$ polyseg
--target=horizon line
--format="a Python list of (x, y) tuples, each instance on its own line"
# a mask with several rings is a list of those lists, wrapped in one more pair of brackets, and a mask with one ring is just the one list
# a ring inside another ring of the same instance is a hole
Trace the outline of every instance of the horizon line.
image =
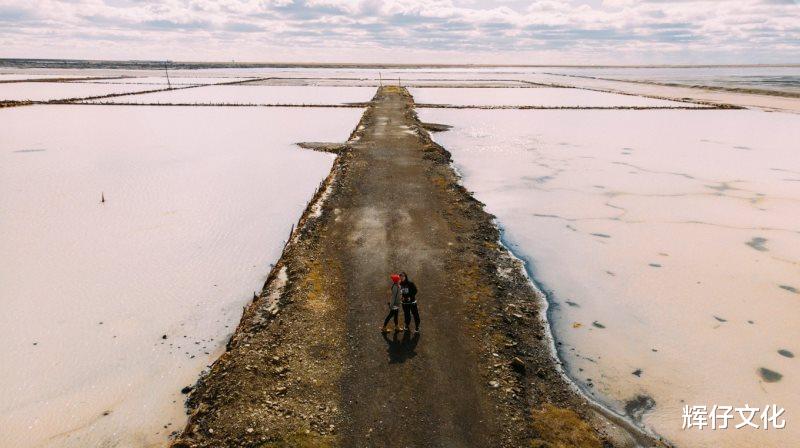
[(774, 63), (749, 63), (703, 64), (680, 63), (662, 64), (576, 64), (563, 63), (547, 64), (531, 64), (511, 63), (501, 64), (463, 63), (407, 63), (385, 62), (317, 62), (303, 61), (299, 62), (281, 61), (264, 62), (242, 61), (185, 61), (150, 59), (76, 59), (0, 57), (0, 68), (9, 65), (26, 65), (30, 68), (53, 68), (52, 63), (89, 64), (111, 64), (126, 65), (130, 64), (157, 65), (161, 67), (165, 64), (175, 65), (198, 66), (212, 66), (222, 68), (246, 67), (251, 68), (284, 68), (288, 67), (345, 68), (367, 67), (372, 68), (470, 68), (517, 67), (526, 68), (549, 67), (591, 68), (713, 68), (736, 67), (800, 67), (800, 62)]

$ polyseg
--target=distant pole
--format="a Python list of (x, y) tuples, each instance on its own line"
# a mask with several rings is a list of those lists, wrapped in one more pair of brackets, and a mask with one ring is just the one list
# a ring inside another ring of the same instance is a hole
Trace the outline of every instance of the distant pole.
[(398, 86), (400, 87), (402, 86), (401, 83), (400, 77), (398, 77)]
[(105, 203), (104, 193), (102, 191), (101, 194), (101, 203)]
[(168, 83), (168, 88), (171, 89), (171, 82), (169, 77), (167, 64), (165, 61), (164, 65), (166, 76)]
[(382, 83), (382, 75), (380, 71), (379, 74), (379, 83), (381, 87), (383, 86)]

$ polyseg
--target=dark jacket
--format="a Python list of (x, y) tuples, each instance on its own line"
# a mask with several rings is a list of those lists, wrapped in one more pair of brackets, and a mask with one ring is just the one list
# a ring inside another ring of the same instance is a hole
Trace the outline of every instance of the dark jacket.
[(402, 298), (403, 303), (416, 303), (416, 299), (417, 289), (416, 285), (410, 280), (407, 280), (400, 283)]

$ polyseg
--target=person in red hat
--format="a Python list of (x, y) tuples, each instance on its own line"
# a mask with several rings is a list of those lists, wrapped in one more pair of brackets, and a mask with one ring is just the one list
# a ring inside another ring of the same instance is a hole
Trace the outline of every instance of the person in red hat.
[(394, 319), (394, 332), (402, 331), (402, 328), (398, 326), (398, 317), (401, 300), (400, 281), (400, 276), (397, 274), (392, 274), (390, 277), (392, 281), (391, 291), (390, 289), (389, 313), (386, 317), (382, 328), (382, 332), (388, 332), (387, 326), (390, 320)]

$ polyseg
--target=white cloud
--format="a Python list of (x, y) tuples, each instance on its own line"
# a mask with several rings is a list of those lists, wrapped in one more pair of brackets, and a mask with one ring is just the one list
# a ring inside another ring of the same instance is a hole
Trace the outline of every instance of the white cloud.
[(536, 62), (547, 63), (800, 62), (800, 5), (791, 0), (642, 1), (628, 0), (542, 0), (538, 1), (428, 0), (104, 0), (2, 0), (0, 7), (0, 57), (134, 58), (188, 60), (283, 60), (449, 62)]

